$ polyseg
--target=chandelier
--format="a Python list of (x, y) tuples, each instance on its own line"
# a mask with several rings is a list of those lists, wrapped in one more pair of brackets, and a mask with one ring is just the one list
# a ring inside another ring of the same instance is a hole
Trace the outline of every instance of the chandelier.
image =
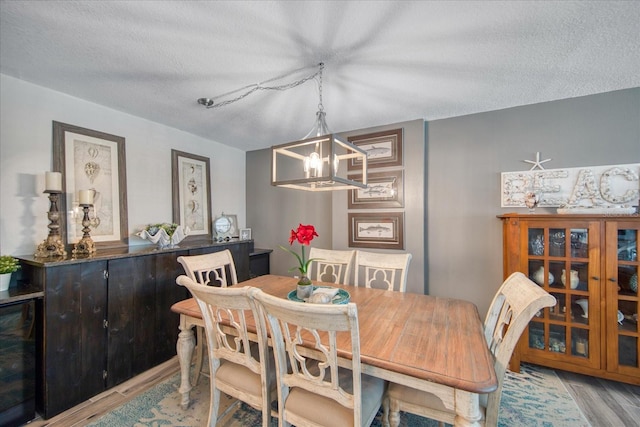
[[(287, 90), (298, 86), (317, 77), (319, 88), (319, 102), (314, 125), (310, 132), (300, 140), (270, 147), (272, 154), (272, 168), (271, 185), (276, 186), (311, 191), (327, 191), (367, 187), (367, 152), (331, 132), (326, 123), (324, 108), (322, 102), (322, 75), (325, 63), (319, 63), (317, 72), (298, 80), (280, 85), (268, 85), (268, 83), (278, 80), (301, 70), (296, 70), (283, 76), (276, 77), (260, 83), (249, 85), (234, 91), (212, 98), (198, 98), (198, 103), (208, 109), (221, 107), (238, 101), (258, 90)], [(233, 98), (219, 101), (219, 99), (240, 92), (242, 92)]]
[[(319, 86), (319, 103), (314, 126), (308, 134), (300, 140), (278, 145), (272, 146), (272, 170), (271, 185), (309, 191), (329, 191), (367, 187), (367, 152), (340, 137), (329, 130), (325, 120), (326, 115), (322, 102), (322, 73), (325, 65), (321, 62), (317, 73)], [(353, 174), (347, 175), (348, 170)]]

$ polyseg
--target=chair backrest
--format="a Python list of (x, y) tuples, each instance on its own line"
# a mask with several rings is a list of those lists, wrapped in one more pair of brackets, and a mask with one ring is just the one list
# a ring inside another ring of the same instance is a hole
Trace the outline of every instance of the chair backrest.
[(375, 253), (357, 250), (355, 260), (355, 285), (370, 288), (379, 288), (387, 290), (394, 290), (402, 292), (406, 291), (407, 274), (412, 255), (409, 253), (398, 254), (384, 253)]
[(484, 323), (485, 337), (489, 348), (495, 359), (495, 369), (498, 380), (498, 388), (488, 395), (481, 395), (481, 402), (486, 408), (486, 425), (497, 425), (498, 413), (504, 376), (513, 351), (525, 328), (536, 313), (546, 307), (553, 307), (556, 303), (556, 299), (539, 286), (530, 280), (522, 272), (515, 272), (506, 279), (498, 290), (491, 304)]
[[(273, 368), (269, 366), (269, 358), (266, 351), (267, 346), (266, 335), (258, 330), (258, 350), (256, 355), (255, 346), (251, 345), (250, 335), (247, 329), (246, 314), (250, 313), (256, 318), (255, 307), (249, 296), (250, 287), (234, 287), (224, 288), (209, 286), (202, 286), (189, 277), (181, 274), (176, 280), (178, 284), (184, 286), (191, 292), (201, 311), (205, 326), (211, 376), (212, 397), (218, 385), (214, 384), (217, 370), (221, 364), (221, 359), (246, 367), (254, 373), (260, 375), (262, 380), (261, 396), (252, 396), (248, 394), (246, 385), (241, 384), (248, 379), (242, 375), (238, 375), (238, 393), (233, 396), (253, 405), (258, 405), (262, 408), (270, 408), (271, 399), (266, 379), (268, 370)], [(262, 326), (256, 321), (258, 329)], [(229, 393), (229, 390), (222, 389), (222, 391)]]
[[(315, 395), (331, 399), (343, 407), (353, 411), (353, 425), (360, 427), (362, 414), (360, 347), (357, 307), (353, 302), (343, 305), (321, 304), (304, 304), (272, 296), (255, 288), (250, 293), (262, 311), (261, 321), (267, 321), (270, 329), (276, 364), (278, 388), (279, 410), (280, 420), (297, 425), (309, 425), (310, 421), (297, 411), (288, 409), (288, 399), (291, 388), (299, 388)], [(341, 350), (351, 351), (352, 356), (350, 384), (345, 387), (345, 379), (338, 374), (338, 332), (350, 334), (350, 346), (341, 342)], [(305, 339), (309, 343), (305, 346), (301, 345)]]
[(330, 250), (311, 247), (309, 255), (309, 259), (313, 259), (308, 270), (308, 275), (310, 279), (324, 282), (328, 282), (338, 284), (351, 284), (351, 270), (355, 255), (356, 250)]
[(225, 287), (238, 283), (235, 265), (231, 252), (227, 249), (226, 250), (201, 255), (187, 256), (181, 256), (176, 259), (183, 267), (187, 276), (196, 282), (203, 285)]

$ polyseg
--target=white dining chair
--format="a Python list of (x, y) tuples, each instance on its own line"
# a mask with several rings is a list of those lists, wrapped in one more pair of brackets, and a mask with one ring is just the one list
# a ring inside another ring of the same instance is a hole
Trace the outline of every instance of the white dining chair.
[(407, 277), (409, 266), (412, 256), (410, 253), (376, 253), (357, 250), (355, 258), (355, 285), (370, 288), (377, 288), (402, 292), (406, 292)]
[(225, 287), (238, 283), (235, 265), (231, 251), (226, 248), (225, 250), (206, 254), (189, 256), (181, 256), (176, 259), (183, 267), (187, 276), (191, 277), (195, 281), (203, 285)]
[(355, 250), (331, 250), (312, 247), (309, 254), (309, 259), (313, 260), (310, 265), (308, 272), (309, 278), (319, 281), (338, 284), (351, 284), (351, 271), (355, 256)]
[[(546, 307), (553, 307), (556, 303), (556, 299), (521, 273), (517, 271), (507, 278), (498, 290), (491, 304), (484, 323), (485, 338), (488, 346), (495, 359), (494, 367), (498, 381), (498, 389), (488, 394), (480, 395), (480, 405), (483, 412), (482, 425), (491, 426), (497, 425), (501, 394), (505, 372), (514, 349), (524, 329), (536, 313)], [(397, 427), (400, 423), (400, 410), (433, 419), (443, 423), (453, 424), (456, 416), (451, 396), (439, 397), (434, 394), (390, 382), (384, 404), (384, 417), (392, 427)]]
[[(210, 405), (208, 426), (215, 426), (220, 416), (220, 392), (225, 393), (261, 411), (263, 427), (270, 426), (271, 410), (271, 403), (276, 396), (276, 382), (272, 356), (269, 352), (266, 334), (257, 332), (257, 345), (247, 329), (246, 316), (250, 312), (255, 319), (260, 315), (254, 312), (255, 305), (250, 301), (248, 294), (252, 287), (240, 287), (226, 288), (203, 286), (185, 275), (181, 275), (175, 281), (189, 290), (197, 302), (204, 320), (210, 370)], [(256, 321), (258, 329), (263, 325)]]
[[(189, 256), (181, 256), (176, 259), (183, 267), (187, 276), (199, 284), (207, 286), (217, 286), (223, 288), (238, 283), (235, 265), (232, 254), (227, 248), (225, 250), (206, 254)], [(196, 337), (197, 345), (195, 349), (196, 355), (196, 359), (194, 372), (193, 385), (197, 385), (203, 367), (204, 359), (204, 348), (205, 344), (202, 326), (196, 326)], [(180, 310), (180, 304), (189, 304), (188, 300), (176, 304), (176, 310)]]
[[(385, 387), (385, 380), (362, 374), (360, 358), (360, 339), (356, 304), (309, 304), (296, 302), (273, 296), (254, 288), (249, 292), (263, 313), (259, 321), (268, 323), (276, 362), (277, 377), (279, 426), (324, 426), (328, 427), (343, 426), (369, 426), (375, 417), (381, 405)], [(349, 352), (351, 356), (349, 369), (338, 366), (338, 350)], [(349, 340), (338, 340), (348, 334)]]

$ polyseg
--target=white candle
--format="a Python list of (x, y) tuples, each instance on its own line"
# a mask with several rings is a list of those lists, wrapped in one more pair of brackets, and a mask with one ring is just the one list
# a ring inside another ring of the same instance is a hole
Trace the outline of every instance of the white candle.
[(52, 191), (62, 191), (62, 176), (61, 172), (50, 172), (46, 171), (45, 174), (45, 190)]
[(82, 205), (92, 205), (93, 203), (93, 190), (79, 190), (79, 204)]

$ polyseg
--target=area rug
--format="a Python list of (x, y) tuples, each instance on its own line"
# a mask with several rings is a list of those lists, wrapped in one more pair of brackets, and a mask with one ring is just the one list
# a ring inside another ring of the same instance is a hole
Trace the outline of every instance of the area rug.
[[(533, 365), (523, 364), (520, 373), (507, 372), (504, 384), (500, 409), (499, 426), (504, 427), (524, 426), (529, 427), (590, 427), (589, 423), (554, 371)], [(191, 391), (191, 406), (185, 411), (180, 408), (180, 396), (177, 390), (179, 385), (179, 374), (171, 378), (135, 398), (89, 425), (95, 427), (152, 427), (167, 426), (200, 427), (206, 425), (209, 406), (209, 386), (207, 377), (201, 377), (198, 386)], [(225, 427), (261, 426), (261, 413), (244, 404), (236, 406), (219, 424)], [(401, 427), (436, 427), (438, 422), (410, 414), (401, 413)], [(381, 427), (381, 412), (371, 426)], [(272, 418), (270, 425), (276, 427), (278, 421)], [(225, 401), (223, 405), (228, 405), (231, 401)]]

